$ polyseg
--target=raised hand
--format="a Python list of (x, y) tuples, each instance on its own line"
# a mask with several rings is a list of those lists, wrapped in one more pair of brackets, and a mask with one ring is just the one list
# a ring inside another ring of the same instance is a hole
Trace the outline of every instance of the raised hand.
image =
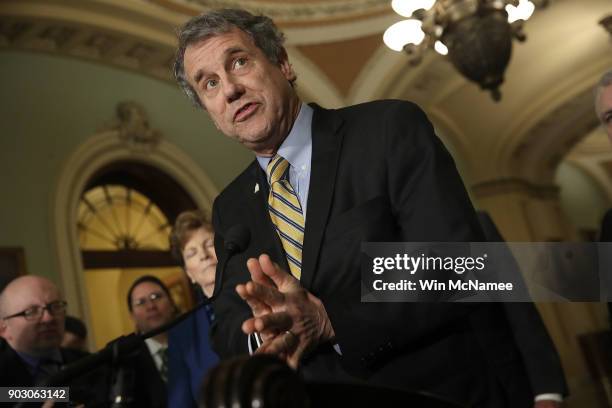
[(297, 368), (301, 358), (304, 354), (322, 342), (332, 340), (334, 336), (333, 328), (322, 303), (319, 299), (300, 286), (299, 281), (272, 262), (268, 255), (263, 254), (257, 259), (249, 259), (247, 266), (253, 280), (243, 285), (237, 285), (236, 289), (238, 293), (249, 305), (253, 312), (253, 317), (245, 321), (242, 326), (242, 330), (247, 334), (258, 332), (263, 335), (264, 343), (256, 352), (274, 354), (286, 360), (290, 366)]

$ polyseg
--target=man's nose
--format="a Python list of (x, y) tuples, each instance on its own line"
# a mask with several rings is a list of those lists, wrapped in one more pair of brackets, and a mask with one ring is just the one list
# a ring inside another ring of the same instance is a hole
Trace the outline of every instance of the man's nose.
[(241, 83), (229, 77), (225, 82), (224, 91), (227, 102), (231, 103), (240, 98), (244, 93), (244, 88)]
[(47, 308), (44, 308), (42, 312), (41, 321), (46, 322), (54, 320), (55, 318)]

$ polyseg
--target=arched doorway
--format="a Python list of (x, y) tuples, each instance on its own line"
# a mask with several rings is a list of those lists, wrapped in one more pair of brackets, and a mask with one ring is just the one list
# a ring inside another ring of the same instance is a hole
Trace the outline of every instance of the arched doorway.
[[(56, 185), (50, 211), (51, 228), (58, 270), (61, 275), (61, 288), (68, 303), (69, 313), (84, 319), (92, 329), (92, 314), (85, 278), (78, 227), (78, 207), (84, 192), (95, 186), (118, 184), (136, 190), (156, 203), (171, 223), (178, 212), (188, 208), (199, 208), (209, 212), (218, 190), (200, 166), (186, 153), (157, 133), (152, 141), (143, 140), (140, 136), (152, 133), (145, 120), (134, 135), (133, 128), (122, 122), (93, 135), (75, 149), (65, 161)], [(177, 185), (191, 198), (186, 205), (172, 185)], [(134, 165), (130, 171), (125, 171), (130, 162)], [(93, 341), (89, 343), (92, 349), (98, 347)], [(146, 118), (146, 113), (141, 112), (140, 118)], [(119, 315), (114, 312), (114, 319), (120, 319)], [(93, 329), (92, 339), (98, 330)]]
[(133, 327), (126, 304), (128, 290), (133, 281), (144, 275), (153, 275), (161, 279), (169, 288), (174, 299), (182, 311), (192, 307), (193, 298), (189, 283), (170, 253), (169, 236), (174, 219), (183, 210), (196, 208), (195, 203), (179, 184), (161, 170), (147, 164), (130, 161), (117, 161), (101, 168), (90, 179), (79, 201), (77, 220), (77, 230), (82, 257), (83, 273), (94, 343), (96, 348), (103, 347), (108, 341), (132, 331)]

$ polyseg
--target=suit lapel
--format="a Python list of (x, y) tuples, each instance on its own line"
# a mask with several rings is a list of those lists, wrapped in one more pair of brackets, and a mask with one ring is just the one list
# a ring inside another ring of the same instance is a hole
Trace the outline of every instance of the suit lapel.
[(340, 130), (343, 122), (341, 117), (332, 110), (325, 110), (313, 104), (314, 111), (312, 126), (312, 150), (310, 184), (308, 196), (307, 213), (302, 258), (301, 284), (306, 288), (311, 287), (313, 281), (323, 236), (329, 215), (335, 184), (337, 168), (342, 140), (342, 134)]
[(280, 239), (274, 228), (268, 212), (267, 199), (269, 193), (269, 189), (265, 175), (256, 159), (251, 166), (251, 172), (253, 181), (251, 185), (246, 186), (247, 192), (246, 196), (250, 198), (248, 208), (250, 209), (255, 231), (252, 231), (252, 239), (258, 240), (254, 244), (258, 248), (265, 252), (285, 270), (289, 271), (289, 268)]

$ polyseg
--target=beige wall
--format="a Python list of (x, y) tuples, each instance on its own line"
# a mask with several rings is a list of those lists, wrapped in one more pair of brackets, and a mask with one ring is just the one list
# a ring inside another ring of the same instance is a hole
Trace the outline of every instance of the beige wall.
[(101, 66), (75, 59), (55, 57), (36, 53), (2, 51), (0, 55), (0, 85), (2, 102), (0, 107), (0, 185), (4, 187), (0, 205), (0, 246), (24, 247), (28, 273), (44, 275), (57, 280), (59, 276), (54, 250), (55, 246), (50, 232), (51, 202), (63, 163), (80, 144), (103, 127), (113, 123), (116, 103), (130, 99), (141, 104), (149, 115), (151, 127), (162, 132), (164, 138), (191, 156), (218, 188), (222, 188), (238, 174), (253, 157), (250, 153), (218, 133), (205, 114), (192, 108), (181, 92), (170, 84), (118, 69)]

